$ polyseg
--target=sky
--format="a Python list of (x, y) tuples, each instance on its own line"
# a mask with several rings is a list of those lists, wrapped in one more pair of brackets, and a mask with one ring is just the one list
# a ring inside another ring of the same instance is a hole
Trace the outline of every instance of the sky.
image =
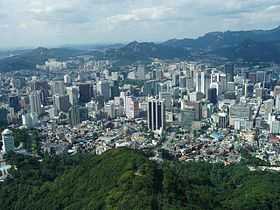
[(280, 0), (0, 0), (0, 48), (29, 47), (43, 46), (48, 47), (58, 46), (66, 44), (72, 44), (125, 43), (136, 40), (139, 41), (161, 41), (176, 38), (192, 38), (200, 36), (207, 32), (216, 31), (236, 30), (269, 29), (276, 27), (280, 24)]

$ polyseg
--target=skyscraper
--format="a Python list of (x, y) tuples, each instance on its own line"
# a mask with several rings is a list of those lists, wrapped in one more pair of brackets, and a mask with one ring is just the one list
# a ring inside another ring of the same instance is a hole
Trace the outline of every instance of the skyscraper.
[(156, 99), (150, 99), (148, 102), (148, 116), (147, 114), (148, 120), (148, 128), (153, 131), (160, 131), (164, 129), (165, 125), (165, 109), (164, 102), (160, 100)]
[(69, 97), (68, 95), (55, 95), (53, 101), (54, 99), (54, 107), (55, 107), (57, 111), (68, 112), (71, 105), (70, 106)]
[(79, 101), (82, 103), (86, 103), (90, 102), (92, 96), (93, 90), (93, 88), (91, 84), (89, 83), (80, 83), (79, 85), (78, 83), (79, 91)]
[(70, 111), (69, 112), (69, 119), (70, 123), (73, 127), (79, 125), (80, 123), (80, 112), (79, 107), (75, 105), (76, 106), (71, 107)]
[(35, 91), (33, 92), (29, 95), (29, 99), (31, 111), (33, 113), (35, 113), (39, 115), (42, 114), (43, 109), (42, 108), (41, 98), (40, 95), (41, 97), (41, 92), (39, 91)]
[(97, 93), (98, 95), (103, 97), (105, 101), (109, 100), (111, 96), (110, 85), (108, 81), (99, 81), (97, 84)]
[(229, 63), (224, 65), (225, 75), (226, 73), (227, 82), (233, 82), (234, 78), (234, 64)]
[(15, 147), (14, 143), (14, 139), (12, 131), (8, 129), (5, 129), (2, 133), (2, 137), (3, 147), (2, 149), (3, 153), (7, 153), (13, 151), (14, 151)]
[(65, 86), (64, 81), (54, 81), (51, 83), (52, 93), (54, 95), (65, 95)]
[(208, 91), (207, 98), (210, 103), (217, 104), (218, 101), (217, 96), (217, 89), (215, 88), (209, 88)]
[(75, 86), (71, 86), (73, 87), (67, 87), (67, 94), (69, 97), (69, 101), (71, 105), (77, 105), (79, 101), (79, 88)]

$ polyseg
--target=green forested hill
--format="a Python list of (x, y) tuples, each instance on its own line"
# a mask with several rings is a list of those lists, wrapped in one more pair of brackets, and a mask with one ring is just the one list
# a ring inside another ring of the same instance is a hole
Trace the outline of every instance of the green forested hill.
[(86, 209), (96, 209), (153, 210), (162, 209), (166, 210), (193, 209), (205, 210), (210, 209), (229, 209), (236, 210), (241, 209), (264, 210), (280, 208), (280, 174), (265, 172), (249, 172), (246, 166), (240, 165), (225, 167), (219, 164), (166, 162), (159, 164), (149, 161), (147, 157), (140, 152), (124, 149), (110, 151), (100, 156), (85, 155), (68, 158), (63, 157), (55, 158), (46, 157), (42, 163), (31, 158), (11, 157), (11, 162), (18, 164), (18, 170), (13, 172), (14, 178), (0, 185), (0, 198), (1, 202), (0, 209), (48, 209), (52, 210), (59, 209), (71, 209), (75, 210)]

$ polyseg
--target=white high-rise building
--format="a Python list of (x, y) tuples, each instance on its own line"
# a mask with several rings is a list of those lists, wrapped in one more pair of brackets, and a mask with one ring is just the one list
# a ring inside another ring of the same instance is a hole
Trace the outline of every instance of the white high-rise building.
[(64, 83), (67, 85), (71, 84), (72, 81), (70, 76), (67, 74), (65, 75), (64, 76)]
[(130, 96), (129, 95), (126, 99), (126, 114), (127, 118), (132, 119), (136, 118), (139, 114), (139, 103), (134, 97)]
[(75, 86), (71, 86), (73, 87), (67, 87), (67, 95), (69, 95), (69, 100), (71, 105), (75, 105), (78, 104), (79, 98), (79, 87)]
[(110, 98), (111, 96), (110, 85), (108, 81), (99, 81), (97, 84), (97, 93), (99, 96), (103, 96), (105, 100), (111, 99)]
[(39, 91), (36, 91), (32, 92), (29, 96), (30, 106), (32, 114), (33, 113), (35, 113), (39, 115), (42, 114), (43, 110), (41, 100), (41, 92)]
[(5, 129), (2, 133), (2, 139), (3, 145), (2, 150), (4, 154), (9, 152), (14, 151), (15, 147), (14, 143), (14, 139), (12, 131), (8, 129)]

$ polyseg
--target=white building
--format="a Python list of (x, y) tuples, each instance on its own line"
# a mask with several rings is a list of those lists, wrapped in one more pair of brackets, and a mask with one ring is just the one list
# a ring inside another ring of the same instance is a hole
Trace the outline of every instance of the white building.
[(14, 139), (12, 131), (8, 129), (5, 129), (2, 133), (2, 139), (3, 145), (2, 150), (4, 154), (9, 152), (14, 151), (15, 147), (14, 143)]

